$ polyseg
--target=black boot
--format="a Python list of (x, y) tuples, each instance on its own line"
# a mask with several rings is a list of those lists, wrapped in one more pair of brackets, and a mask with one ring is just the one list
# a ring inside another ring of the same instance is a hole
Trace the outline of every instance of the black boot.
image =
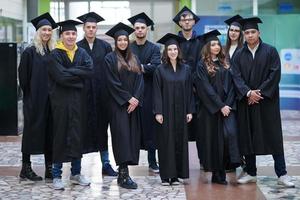
[(117, 182), (119, 186), (127, 189), (137, 189), (138, 186), (137, 185), (130, 177), (129, 174), (128, 169), (127, 167), (123, 168), (122, 169), (120, 166), (119, 171)]
[(22, 180), (38, 181), (42, 181), (43, 180), (41, 176), (39, 176), (33, 171), (31, 167), (31, 163), (22, 163), (22, 168), (20, 174), (21, 181)]
[(52, 170), (52, 164), (50, 163), (46, 163), (45, 166), (45, 181), (48, 182), (46, 181), (51, 181), (51, 183), (53, 179)]
[(212, 173), (212, 177), (211, 182), (214, 183), (225, 185), (227, 185), (226, 176), (225, 172), (224, 171), (225, 177), (224, 177), (223, 173), (220, 173), (220, 171), (215, 171), (213, 172)]

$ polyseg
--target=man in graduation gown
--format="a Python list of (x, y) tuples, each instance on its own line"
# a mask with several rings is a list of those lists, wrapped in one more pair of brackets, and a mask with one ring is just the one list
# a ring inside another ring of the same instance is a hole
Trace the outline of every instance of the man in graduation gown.
[(157, 67), (160, 63), (160, 50), (158, 46), (147, 40), (147, 36), (148, 26), (153, 26), (154, 24), (152, 20), (143, 12), (128, 19), (132, 24), (135, 31), (136, 40), (130, 44), (131, 51), (140, 59), (143, 74), (144, 82), (144, 98), (143, 107), (141, 108), (142, 118), (142, 147), (148, 151), (148, 158), (149, 170), (156, 173), (160, 171), (156, 161), (156, 149), (154, 127), (155, 122), (154, 117), (152, 113), (152, 108), (153, 104), (152, 97), (153, 73)]
[(97, 23), (105, 20), (100, 16), (94, 12), (90, 12), (79, 17), (77, 18), (84, 23), (83, 28), (85, 34), (83, 39), (76, 44), (86, 50), (91, 57), (93, 61), (94, 71), (94, 77), (91, 79), (86, 81), (87, 97), (87, 108), (86, 112), (87, 116), (86, 133), (87, 135), (84, 139), (83, 149), (83, 153), (97, 152), (100, 151), (101, 160), (102, 164), (102, 174), (110, 176), (117, 176), (117, 172), (114, 171), (110, 164), (108, 149), (108, 126), (109, 122), (108, 99), (109, 95), (106, 86), (106, 78), (104, 68), (104, 58), (112, 49), (109, 43), (103, 40), (96, 38), (97, 28)]
[(263, 22), (258, 18), (254, 17), (252, 18), (245, 18), (240, 21), (242, 25), (246, 42), (242, 48), (237, 52), (233, 59), (233, 64), (232, 69), (234, 82), (237, 90), (238, 99), (238, 103), (239, 145), (241, 154), (245, 155), (246, 163), (246, 168), (247, 174), (239, 179), (238, 183), (243, 184), (251, 182), (256, 182), (256, 155), (263, 155), (272, 154), (274, 161), (275, 171), (278, 177), (278, 184), (290, 187), (295, 187), (287, 174), (284, 155), (282, 132), (279, 101), (279, 84), (281, 73), (281, 67), (280, 58), (275, 48), (263, 42), (260, 38), (260, 34), (258, 24)]
[(93, 65), (92, 60), (85, 50), (76, 45), (77, 32), (76, 25), (81, 24), (81, 22), (70, 20), (57, 23), (60, 27), (59, 31), (61, 39), (57, 44), (55, 49), (51, 53), (49, 60), (49, 65), (48, 69), (49, 77), (49, 91), (53, 117), (53, 125), (54, 129), (53, 138), (53, 188), (57, 190), (63, 190), (64, 186), (61, 179), (63, 162), (71, 162), (71, 174), (70, 179), (73, 184), (79, 184), (85, 186), (89, 185), (90, 183), (81, 173), (82, 142), (84, 135), (83, 125), (85, 120), (83, 113), (85, 108), (83, 102), (85, 93), (84, 88), (85, 80), (90, 78), (93, 73)]
[[(197, 15), (188, 8), (185, 5), (172, 20), (182, 29), (177, 34), (184, 39), (184, 40), (179, 43), (181, 51), (183, 62), (191, 67), (192, 74), (194, 74), (197, 64), (201, 58), (201, 51), (204, 43), (201, 37), (197, 37), (196, 31), (193, 30), (194, 25), (201, 19)], [(199, 161), (200, 161), (200, 155), (199, 148), (200, 150), (199, 134), (199, 130), (197, 130), (197, 126), (196, 122), (197, 114), (195, 113), (192, 120), (188, 125), (189, 133), (189, 141), (196, 141), (197, 148)], [(195, 94), (196, 113), (198, 109), (199, 100)]]

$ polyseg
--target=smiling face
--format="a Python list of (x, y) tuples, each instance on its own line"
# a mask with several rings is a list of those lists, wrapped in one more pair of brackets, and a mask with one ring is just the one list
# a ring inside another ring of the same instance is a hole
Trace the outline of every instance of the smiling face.
[(240, 27), (233, 25), (232, 24), (229, 28), (229, 32), (227, 33), (229, 33), (229, 37), (231, 41), (238, 41), (239, 37), (241, 33), (240, 34), (241, 30)]
[(215, 57), (220, 53), (221, 49), (221, 48), (220, 44), (218, 40), (212, 40), (210, 43), (210, 51), (211, 57), (215, 58), (213, 57)]
[(121, 36), (118, 36), (116, 43), (118, 49), (121, 50), (126, 50), (128, 46), (129, 40), (128, 42), (128, 37), (124, 35), (119, 35)]
[(85, 35), (87, 38), (91, 38), (91, 39), (96, 37), (97, 27), (97, 23), (95, 22), (86, 22), (83, 27), (84, 33), (85, 31)]
[(73, 30), (70, 30), (62, 32), (61, 37), (63, 44), (68, 48), (69, 46), (69, 48), (74, 46), (76, 42), (77, 34), (77, 32)]
[(176, 60), (178, 56), (178, 48), (176, 44), (172, 44), (168, 46), (167, 47), (167, 54), (171, 62), (172, 61), (176, 61)]
[(135, 33), (134, 31), (136, 37), (140, 39), (142, 39), (146, 37), (148, 28), (147, 29), (147, 25), (143, 23), (137, 22), (134, 24)]
[(45, 25), (39, 28), (39, 34), (41, 39), (43, 43), (47, 43), (51, 38), (52, 34), (52, 27), (48, 25)]

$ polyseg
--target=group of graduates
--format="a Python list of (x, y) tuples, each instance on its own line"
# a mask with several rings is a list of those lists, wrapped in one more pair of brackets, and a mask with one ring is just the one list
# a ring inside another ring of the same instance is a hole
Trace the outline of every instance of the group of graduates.
[[(100, 151), (103, 175), (118, 176), (118, 186), (129, 189), (137, 189), (137, 184), (129, 177), (128, 165), (138, 165), (140, 148), (148, 151), (149, 170), (160, 174), (162, 185), (180, 185), (179, 179), (189, 179), (188, 141), (196, 141), (199, 161), (204, 170), (212, 173), (212, 183), (227, 184), (225, 169), (234, 169), (244, 162), (246, 174), (236, 181), (242, 184), (256, 181), (256, 155), (273, 154), (275, 170), (279, 184), (289, 187), (295, 186), (287, 174), (284, 155), (279, 102), (280, 58), (275, 48), (263, 42), (260, 38), (258, 23), (262, 23), (258, 17), (246, 18), (237, 15), (225, 21), (228, 25), (227, 42), (224, 50), (218, 37), (220, 31), (214, 30), (198, 36), (192, 27), (201, 19), (185, 6), (172, 20), (182, 29), (178, 34), (168, 33), (156, 42), (165, 45), (161, 56), (159, 46), (147, 40), (148, 26), (154, 26), (153, 21), (143, 12), (128, 19), (134, 28), (120, 22), (105, 33), (115, 39), (114, 51), (108, 43), (96, 37), (97, 23), (105, 19), (92, 11), (79, 17), (80, 21), (70, 20), (56, 23), (48, 12), (30, 21), (36, 27), (36, 34), (31, 46), (25, 49), (22, 54), (19, 69), (19, 79), (23, 94), (24, 127), (22, 145), (22, 168), (19, 178), (34, 181), (43, 180), (31, 168), (30, 155), (43, 153), (45, 157), (45, 179), (52, 181), (53, 188), (59, 190), (65, 189), (62, 179), (62, 163), (71, 161), (71, 171), (70, 182), (88, 187), (90, 182), (81, 172), (81, 154)], [(114, 171), (109, 162), (107, 132), (108, 124), (111, 132), (112, 146), (115, 161), (118, 166), (118, 172)], [(83, 24), (84, 38), (76, 44), (77, 34), (76, 25)], [(53, 41), (53, 30), (59, 26), (60, 41)], [(135, 33), (135, 39), (131, 44), (128, 36)], [(158, 152), (158, 166), (156, 158), (156, 148)]]

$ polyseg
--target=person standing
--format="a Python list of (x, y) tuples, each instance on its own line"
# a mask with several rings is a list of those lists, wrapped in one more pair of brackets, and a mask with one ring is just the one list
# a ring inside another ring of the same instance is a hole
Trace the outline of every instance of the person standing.
[(198, 64), (194, 78), (194, 83), (196, 90), (201, 102), (197, 122), (201, 126), (200, 139), (200, 148), (202, 163), (205, 171), (212, 171), (212, 183), (227, 184), (225, 171), (226, 163), (228, 162), (233, 165), (239, 166), (240, 160), (240, 156), (238, 148), (237, 135), (237, 125), (235, 112), (236, 108), (236, 100), (233, 81), (229, 70), (229, 66), (226, 62), (224, 52), (223, 54), (221, 43), (217, 36), (221, 35), (219, 31), (214, 30), (202, 35), (205, 42), (202, 52), (202, 59)]
[(31, 20), (31, 22), (36, 29), (36, 31), (32, 45), (26, 48), (22, 54), (18, 70), (19, 74), (19, 82), (23, 92), (23, 102), (24, 124), (22, 143), (22, 168), (20, 174), (20, 180), (41, 181), (42, 177), (37, 175), (31, 168), (30, 155), (35, 154), (44, 154), (45, 158), (45, 180), (52, 180), (52, 123), (51, 108), (49, 100), (48, 85), (48, 75), (46, 61), (46, 57), (54, 48), (55, 41), (53, 35), (53, 31), (57, 26), (55, 22), (49, 13), (45, 13)]
[[(200, 19), (197, 15), (188, 8), (185, 5), (172, 20), (181, 28), (177, 35), (184, 39), (179, 43), (182, 54), (182, 58), (183, 62), (191, 67), (192, 74), (194, 73), (198, 62), (201, 60), (201, 52), (203, 45), (203, 41), (201, 37), (197, 37), (197, 33), (193, 28)], [(200, 154), (199, 148), (200, 150), (199, 131), (201, 130), (197, 130), (198, 125), (196, 124), (197, 112), (199, 106), (199, 97), (195, 94), (196, 113), (195, 113), (191, 122), (188, 127), (189, 131), (189, 141), (196, 141), (198, 156), (200, 164), (200, 169), (202, 169)]]
[(189, 66), (181, 62), (181, 57), (179, 43), (183, 38), (173, 34), (169, 33), (156, 42), (166, 45), (165, 46), (162, 59), (163, 62), (155, 71), (153, 79), (153, 113), (157, 122), (157, 130), (158, 152), (160, 172), (160, 176), (162, 181), (162, 185), (179, 185), (178, 177), (184, 179), (189, 178), (188, 142), (188, 134), (187, 125), (192, 119), (192, 113), (194, 113), (194, 102), (192, 90), (192, 77), (191, 70)]
[(143, 103), (143, 94), (144, 82), (141, 67), (137, 57), (132, 53), (129, 47), (129, 35), (134, 32), (134, 29), (120, 22), (116, 25), (106, 32), (107, 35), (113, 37), (115, 41), (115, 50), (105, 56), (107, 82), (108, 90), (111, 96), (110, 107), (110, 111), (112, 114), (110, 124), (111, 124), (112, 144), (113, 151), (116, 163), (119, 167), (119, 172), (117, 182), (119, 186), (128, 189), (137, 189), (137, 184), (129, 177), (128, 165), (138, 165), (141, 137), (141, 123), (140, 108)]
[(232, 69), (234, 82), (237, 90), (238, 100), (238, 105), (237, 109), (239, 122), (239, 143), (241, 154), (245, 156), (247, 173), (236, 182), (243, 184), (257, 181), (256, 175), (257, 171), (256, 164), (256, 155), (264, 155), (273, 154), (275, 172), (278, 177), (278, 184), (288, 187), (295, 187), (291, 179), (287, 174), (284, 155), (282, 131), (279, 100), (279, 84), (281, 73), (281, 67), (280, 58), (276, 49), (272, 46), (263, 42), (260, 38), (260, 33), (258, 23), (262, 23), (261, 19), (256, 17), (242, 19), (240, 22), (242, 25), (246, 42), (242, 48), (237, 52), (233, 59), (233, 64)]
[(108, 97), (109, 99), (108, 91), (106, 85), (107, 80), (106, 79), (104, 65), (104, 58), (112, 49), (109, 43), (103, 40), (96, 38), (97, 29), (97, 23), (105, 20), (100, 16), (94, 12), (90, 12), (76, 18), (83, 22), (83, 29), (85, 33), (84, 38), (76, 44), (83, 48), (91, 57), (93, 61), (94, 75), (92, 79), (86, 81), (87, 91), (87, 122), (86, 133), (87, 135), (84, 139), (84, 145), (83, 152), (87, 153), (100, 151), (101, 160), (102, 164), (102, 174), (110, 176), (117, 176), (117, 171), (116, 173), (110, 164), (108, 148), (108, 126), (109, 122)]
[(53, 169), (53, 189), (58, 190), (64, 190), (64, 185), (62, 181), (62, 168), (64, 162), (71, 162), (71, 174), (70, 179), (71, 183), (87, 186), (91, 183), (81, 174), (82, 142), (85, 135), (83, 128), (85, 121), (83, 115), (85, 107), (84, 102), (85, 90), (85, 80), (91, 78), (93, 74), (93, 65), (92, 60), (85, 50), (76, 45), (77, 32), (76, 25), (83, 23), (72, 20), (67, 20), (62, 22), (56, 23), (60, 26), (59, 30), (60, 40), (56, 45), (56, 48), (50, 53), (48, 70), (49, 76), (49, 91), (53, 117)]
[(153, 81), (153, 74), (155, 70), (160, 63), (160, 50), (158, 46), (147, 40), (148, 26), (153, 26), (154, 24), (152, 20), (143, 12), (128, 19), (133, 26), (136, 40), (129, 45), (132, 51), (138, 58), (141, 63), (141, 65), (144, 81), (143, 107), (141, 108), (142, 120), (142, 147), (148, 151), (148, 158), (149, 170), (158, 174), (159, 170), (156, 159), (156, 147), (154, 127), (155, 121), (154, 117), (152, 113), (152, 107), (153, 103), (152, 99)]

